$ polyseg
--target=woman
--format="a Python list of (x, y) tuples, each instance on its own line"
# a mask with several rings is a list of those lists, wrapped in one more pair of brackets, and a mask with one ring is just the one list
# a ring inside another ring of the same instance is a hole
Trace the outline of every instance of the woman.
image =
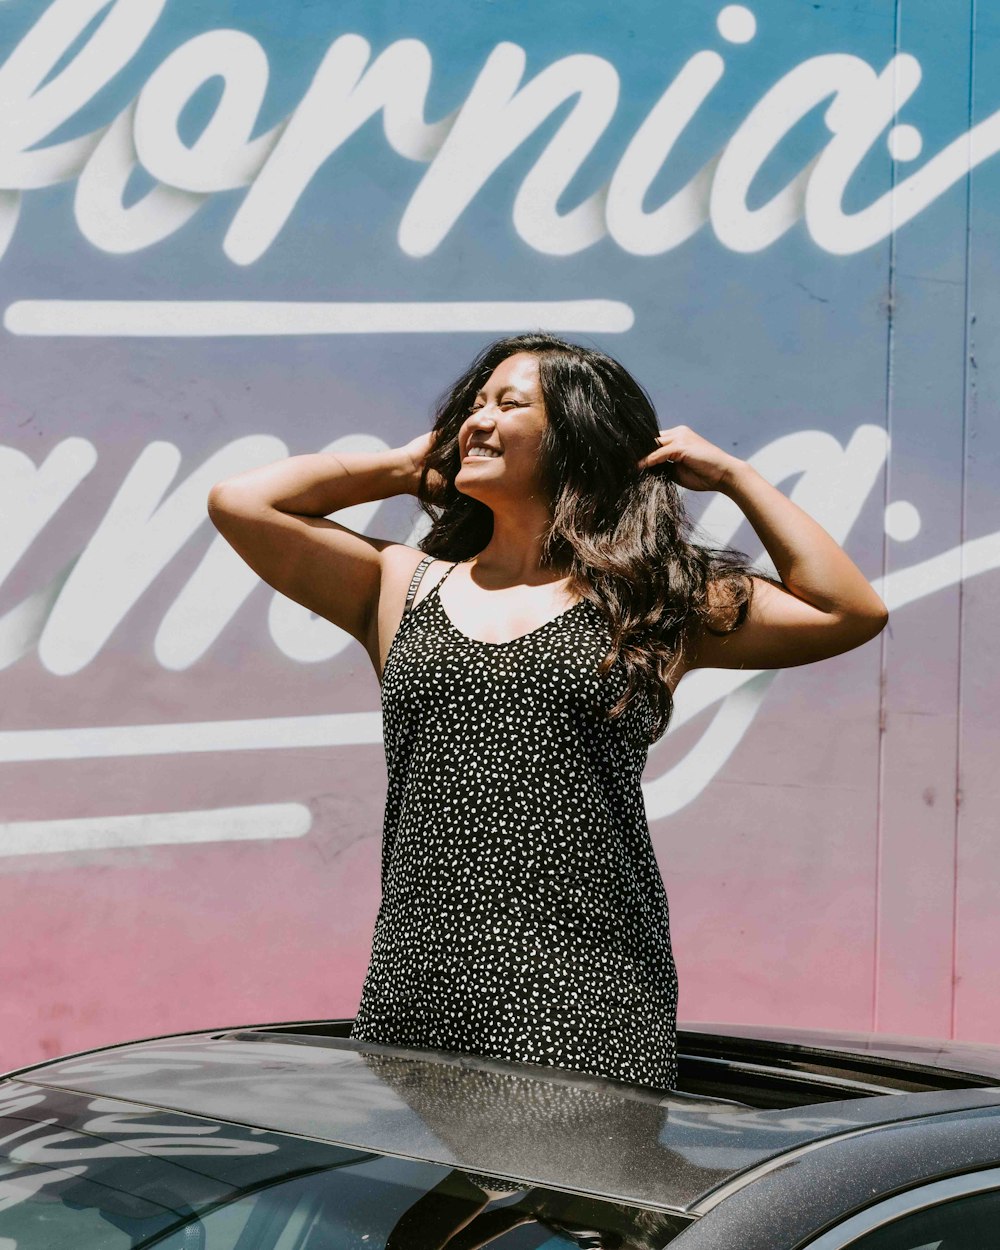
[[(211, 518), (234, 548), (268, 584), (348, 631), (365, 647), (380, 679), (389, 780), (384, 829), (382, 895), (369, 970), (352, 1036), (366, 1041), (443, 1048), (557, 1066), (659, 1088), (675, 1087), (677, 977), (670, 944), (668, 904), (649, 838), (640, 782), (648, 748), (666, 729), (677, 683), (695, 667), (777, 668), (820, 660), (870, 641), (886, 625), (887, 609), (856, 566), (824, 529), (749, 466), (682, 425), (661, 431), (650, 399), (620, 364), (601, 353), (538, 333), (490, 344), (443, 398), (431, 432), (384, 453), (297, 455), (218, 483), (208, 498)], [(697, 545), (677, 487), (725, 492), (741, 508), (774, 562), (781, 582), (754, 573), (744, 555)], [(353, 533), (327, 514), (400, 493), (415, 493), (434, 523), (418, 548)]]

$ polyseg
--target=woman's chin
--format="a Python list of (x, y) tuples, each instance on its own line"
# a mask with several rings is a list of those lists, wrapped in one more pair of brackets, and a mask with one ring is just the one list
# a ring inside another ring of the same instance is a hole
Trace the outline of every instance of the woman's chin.
[(496, 496), (496, 490), (491, 488), (491, 482), (482, 480), (482, 476), (474, 472), (465, 473), (463, 467), (455, 477), (454, 482), (455, 487), (459, 492), (474, 498), (485, 501), (489, 497)]
[(464, 482), (458, 477), (454, 481), (455, 488), (458, 492), (463, 494), (478, 501), (485, 502), (484, 495), (480, 483)]

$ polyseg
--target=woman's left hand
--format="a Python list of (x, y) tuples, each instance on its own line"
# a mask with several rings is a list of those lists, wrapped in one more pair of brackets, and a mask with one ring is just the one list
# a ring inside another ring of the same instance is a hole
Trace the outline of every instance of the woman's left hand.
[(688, 490), (723, 490), (733, 469), (743, 462), (705, 439), (685, 425), (659, 431), (656, 448), (638, 461), (639, 470), (668, 461), (674, 465), (676, 483)]

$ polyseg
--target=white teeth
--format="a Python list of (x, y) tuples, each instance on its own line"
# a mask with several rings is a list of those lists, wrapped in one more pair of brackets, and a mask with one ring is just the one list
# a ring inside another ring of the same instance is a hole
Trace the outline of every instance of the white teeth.
[(472, 447), (467, 453), (468, 456), (485, 457), (496, 457), (502, 454), (494, 450), (482, 447)]

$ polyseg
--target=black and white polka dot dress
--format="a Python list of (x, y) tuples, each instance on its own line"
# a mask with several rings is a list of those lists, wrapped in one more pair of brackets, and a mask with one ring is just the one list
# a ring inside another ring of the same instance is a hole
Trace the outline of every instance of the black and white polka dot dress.
[(526, 635), (498, 644), (471, 639), (453, 625), (438, 596), (441, 581), (413, 605), (413, 594), (430, 556), (416, 569), (383, 672), (382, 709), (388, 780), (382, 863), (382, 894), (370, 963), (352, 1036), (361, 1040), (460, 1051), (561, 1067), (660, 1088), (675, 1087), (677, 978), (670, 940), (668, 903), (650, 840), (640, 781), (649, 746), (649, 706), (640, 698), (616, 721), (603, 716), (624, 688), (620, 664), (602, 679), (595, 670), (610, 641), (600, 610), (584, 599)]

